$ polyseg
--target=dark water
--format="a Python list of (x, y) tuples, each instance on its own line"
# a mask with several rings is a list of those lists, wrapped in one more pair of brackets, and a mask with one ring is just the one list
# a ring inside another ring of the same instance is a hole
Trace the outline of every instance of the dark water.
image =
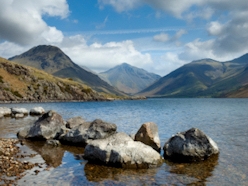
[[(75, 116), (81, 116), (87, 120), (91, 121), (97, 118), (116, 124), (119, 132), (121, 131), (131, 134), (135, 134), (141, 125), (146, 122), (152, 121), (158, 125), (160, 138), (162, 146), (175, 133), (186, 130), (192, 127), (196, 127), (200, 129), (214, 140), (220, 148), (220, 152), (219, 156), (213, 157), (206, 161), (188, 164), (184, 163), (174, 163), (166, 161), (160, 168), (147, 170), (126, 170), (102, 166), (98, 166), (89, 164), (78, 155), (83, 153), (83, 148), (63, 146), (56, 148), (52, 148), (40, 143), (27, 143), (26, 145), (39, 155), (33, 158), (40, 161), (44, 161), (50, 168), (46, 171), (41, 171), (37, 176), (32, 173), (26, 175), (19, 183), (19, 185), (33, 184), (42, 185), (248, 185), (248, 109), (248, 99), (150, 99), (146, 100), (104, 102), (64, 103), (11, 104), (1, 104), (0, 106), (15, 107), (15, 106), (30, 109), (36, 106), (41, 106), (47, 110), (53, 109), (63, 116), (65, 120)], [(26, 118), (17, 120), (8, 118), (0, 120), (0, 137), (15, 137), (15, 134), (18, 129), (36, 118), (28, 117)]]

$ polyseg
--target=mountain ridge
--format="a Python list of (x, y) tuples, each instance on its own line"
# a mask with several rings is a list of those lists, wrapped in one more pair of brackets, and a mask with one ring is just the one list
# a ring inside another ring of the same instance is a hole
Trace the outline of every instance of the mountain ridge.
[(229, 92), (233, 91), (247, 84), (248, 82), (248, 76), (245, 69), (248, 69), (248, 54), (245, 54), (240, 57), (226, 62), (221, 62), (211, 59), (204, 59), (193, 61), (180, 67), (167, 75), (163, 77), (153, 84), (140, 92), (136, 95), (156, 97), (221, 97)]
[(138, 92), (151, 84), (160, 78), (160, 76), (156, 74), (147, 72), (143, 69), (133, 66), (127, 63), (123, 63), (121, 64), (116, 66), (106, 71), (99, 74), (100, 77), (107, 82), (113, 86), (117, 87), (120, 90), (124, 92), (129, 94), (133, 94)]
[(108, 100), (103, 95), (96, 92), (86, 85), (69, 79), (64, 79), (57, 77), (55, 77), (41, 70), (36, 69), (36, 68), (19, 64), (0, 57), (0, 102), (40, 102), (63, 101), (87, 101)]
[(64, 78), (71, 78), (82, 83), (84, 83), (91, 87), (95, 90), (100, 92), (104, 92), (109, 94), (124, 95), (124, 94), (101, 79), (96, 75), (82, 68), (71, 60), (60, 48), (54, 46), (48, 45), (41, 45), (34, 47), (27, 51), (19, 55), (14, 56), (8, 59), (15, 62), (21, 64), (31, 66), (38, 69), (42, 70), (56, 76)]

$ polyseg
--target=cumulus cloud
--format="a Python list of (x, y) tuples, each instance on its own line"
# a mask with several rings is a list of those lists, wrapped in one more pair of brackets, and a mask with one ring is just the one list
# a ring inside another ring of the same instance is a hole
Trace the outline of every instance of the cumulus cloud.
[(212, 35), (217, 36), (215, 35), (220, 35), (222, 31), (223, 27), (223, 25), (217, 21), (214, 21), (210, 23), (207, 29), (209, 34)]
[(103, 44), (96, 42), (90, 45), (87, 44), (82, 36), (78, 35), (73, 37), (65, 38), (66, 39), (61, 47), (64, 52), (70, 56), (73, 61), (80, 65), (86, 66), (98, 72), (104, 71), (115, 66), (124, 62), (128, 62), (130, 64), (135, 66), (142, 67), (152, 63), (152, 60), (150, 54), (144, 54), (135, 49), (133, 42), (129, 40), (124, 41), (120, 42), (110, 42)]
[(0, 38), (6, 40), (17, 43), (23, 45), (33, 44), (38, 41), (45, 40), (43, 41), (54, 42), (61, 41), (61, 38), (51, 39), (56, 35), (59, 35), (60, 38), (63, 33), (54, 27), (50, 27), (42, 18), (43, 15), (50, 16), (58, 16), (62, 18), (67, 17), (69, 13), (68, 6), (65, 0), (44, 0), (40, 1), (24, 0), (1, 0), (0, 13)]

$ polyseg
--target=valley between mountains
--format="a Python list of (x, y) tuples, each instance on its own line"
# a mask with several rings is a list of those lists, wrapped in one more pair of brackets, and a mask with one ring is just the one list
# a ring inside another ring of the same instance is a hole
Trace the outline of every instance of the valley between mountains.
[(248, 97), (248, 53), (242, 56), (225, 62), (221, 62), (211, 59), (203, 59), (191, 62), (186, 64), (163, 77), (158, 75), (130, 65), (126, 63), (121, 64), (101, 73), (97, 74), (86, 68), (78, 65), (71, 60), (62, 50), (57, 47), (48, 45), (41, 45), (33, 48), (22, 54), (11, 57), (9, 60), (0, 58), (0, 101), (23, 101), (74, 100), (103, 100), (109, 97), (122, 98), (132, 96), (159, 97)]

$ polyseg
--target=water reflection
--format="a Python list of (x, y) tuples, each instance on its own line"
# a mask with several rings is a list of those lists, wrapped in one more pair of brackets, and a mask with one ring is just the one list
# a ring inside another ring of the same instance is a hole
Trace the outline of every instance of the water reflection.
[(41, 155), (45, 162), (48, 166), (51, 166), (55, 168), (59, 166), (62, 162), (62, 161), (64, 154), (65, 150), (61, 147), (54, 147), (45, 143), (44, 141), (23, 141), (24, 145), (28, 146), (28, 147), (36, 152)]
[(85, 163), (87, 164), (84, 167), (85, 177), (86, 175), (87, 180), (91, 182), (95, 182), (99, 183), (100, 182), (104, 182), (105, 184), (110, 183), (108, 184), (113, 183), (112, 184), (116, 182), (121, 183), (136, 185), (148, 184), (152, 184), (156, 183), (155, 180), (155, 176), (157, 173), (158, 169), (126, 169), (110, 167), (102, 165), (97, 165), (89, 163)]
[(205, 161), (189, 163), (174, 163), (170, 161), (166, 160), (166, 164), (169, 166), (166, 166), (167, 171), (173, 174), (182, 175), (193, 178), (196, 178), (196, 180), (189, 184), (197, 184), (195, 185), (202, 184), (206, 184), (207, 180), (207, 178), (211, 177), (215, 168), (218, 164), (218, 161), (219, 155), (215, 155), (213, 156), (212, 156), (206, 160)]

